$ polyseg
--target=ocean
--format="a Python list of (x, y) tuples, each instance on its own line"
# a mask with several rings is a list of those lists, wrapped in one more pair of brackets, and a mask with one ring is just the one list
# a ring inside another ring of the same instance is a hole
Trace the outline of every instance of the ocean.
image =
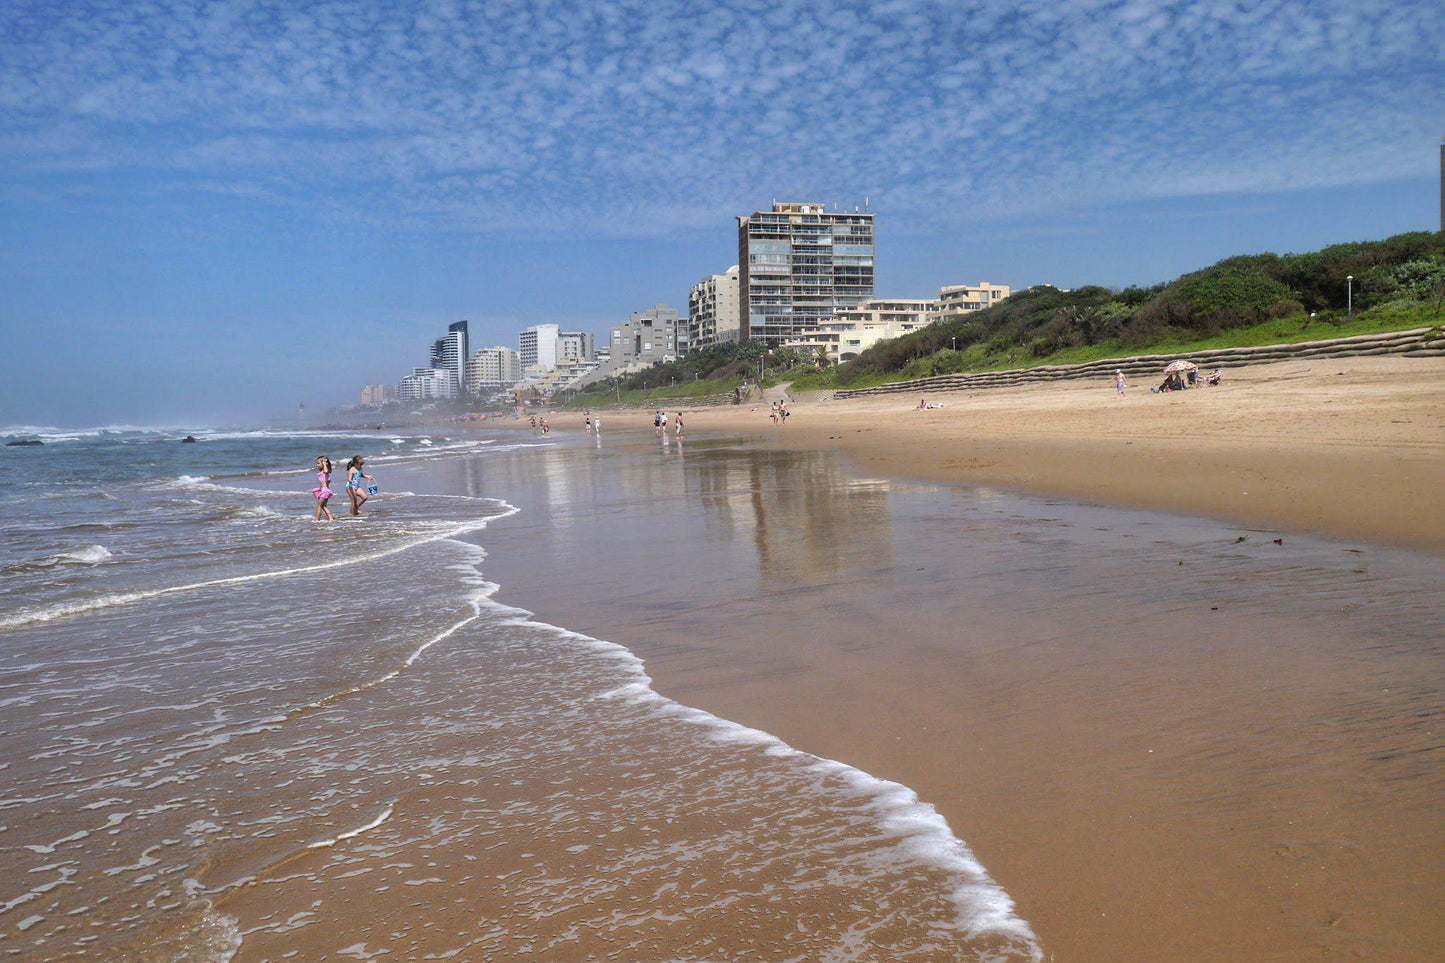
[[(660, 695), (629, 648), (541, 621), (501, 601), (487, 574), (490, 533), (524, 519), (505, 480), (535, 469), (535, 450), (555, 443), (511, 430), (480, 436), (257, 430), (192, 432), (128, 427), (82, 431), (0, 429), (0, 440), (40, 435), (44, 447), (0, 449), (0, 954), (21, 959), (623, 959), (1042, 959), (1040, 944), (1009, 898), (939, 814), (910, 789)], [(337, 497), (335, 523), (313, 523), (313, 459), (331, 456), (340, 494), (345, 459), (362, 453), (382, 492), (356, 520)], [(441, 491), (425, 482), (435, 472), (499, 480)]]

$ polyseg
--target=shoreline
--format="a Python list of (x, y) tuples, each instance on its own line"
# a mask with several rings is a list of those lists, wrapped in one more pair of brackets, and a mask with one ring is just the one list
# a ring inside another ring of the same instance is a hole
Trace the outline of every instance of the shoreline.
[[(619, 485), (634, 496), (595, 505), (539, 482), (520, 515), (488, 537), (487, 576), (503, 586), (499, 597), (555, 624), (624, 645), (645, 662), (657, 693), (910, 788), (940, 812), (1058, 959), (1291, 958), (1327, 952), (1410, 959), (1438, 951), (1445, 938), (1427, 908), (1445, 886), (1436, 855), (1445, 841), (1421, 822), (1445, 790), (1422, 766), (1430, 735), (1410, 720), (1439, 701), (1426, 595), (1434, 560), (1407, 552), (1360, 550), (1310, 538), (1254, 539), (1232, 550), (1236, 532), (1221, 524), (984, 491), (895, 485), (840, 466), (837, 455), (796, 442), (772, 446), (699, 439), (685, 454), (631, 430), (607, 434), (596, 457), (566, 440), (538, 454), (553, 479), (569, 464), (597, 485)], [(1199, 623), (1199, 629), (1160, 638), (1160, 621)], [(605, 532), (576, 523), (606, 505)], [(688, 479), (686, 497), (661, 482), (675, 472)]]
[[(740, 436), (765, 447), (834, 450), (848, 457), (860, 471), (950, 485), (993, 487), (1117, 506), (1143, 508), (1217, 519), (1253, 528), (1279, 529), (1440, 552), (1445, 551), (1445, 506), (1439, 486), (1445, 475), (1445, 359), (1379, 357), (1290, 361), (1226, 371), (1224, 385), (1161, 396), (1135, 386), (1118, 398), (1111, 386), (1093, 382), (927, 393), (921, 396), (943, 407), (915, 412), (920, 395), (902, 394), (857, 399), (789, 403), (793, 414), (785, 427), (771, 425), (767, 405), (685, 409), (686, 437)], [(600, 409), (605, 428), (650, 428), (650, 412)], [(582, 411), (549, 411), (554, 428), (579, 429)]]

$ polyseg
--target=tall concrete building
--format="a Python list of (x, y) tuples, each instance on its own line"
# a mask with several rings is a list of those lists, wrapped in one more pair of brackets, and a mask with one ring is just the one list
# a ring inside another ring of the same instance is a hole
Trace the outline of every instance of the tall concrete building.
[(522, 380), (522, 368), (518, 353), (505, 346), (496, 346), (480, 350), (473, 354), (468, 367), (467, 392), (474, 396), (482, 396), (509, 388)]
[(738, 217), (740, 340), (761, 340), (773, 345), (806, 336), (841, 310), (874, 297), (874, 214), (863, 212), (828, 212), (821, 203), (773, 203), (772, 210)]
[(674, 360), (678, 355), (678, 331), (680, 320), (676, 310), (665, 304), (658, 304), (648, 311), (632, 313), (628, 321), (610, 329), (610, 370), (637, 364), (643, 365)]
[(568, 361), (575, 363), (593, 361), (596, 355), (595, 336), (590, 332), (562, 332), (558, 334), (557, 349), (557, 362)]
[(691, 289), (689, 298), (688, 338), (687, 349), (692, 350), (721, 342), (737, 342), (740, 334), (739, 279), (740, 266), (734, 265), (726, 273), (707, 276)]
[(399, 401), (416, 401), (450, 399), (457, 397), (458, 391), (454, 371), (425, 367), (414, 368), (412, 374), (402, 378), (398, 387)]
[(558, 359), (558, 342), (560, 331), (559, 324), (539, 324), (524, 329), (519, 336), (519, 354), (521, 363), (524, 369), (536, 366), (549, 371), (556, 367)]
[(447, 334), (433, 343), (430, 354), (429, 365), (433, 369), (447, 373), (453, 384), (453, 391), (446, 397), (454, 397), (466, 388), (467, 382), (467, 363), (470, 356), (469, 346), (468, 323), (466, 319), (449, 325)]

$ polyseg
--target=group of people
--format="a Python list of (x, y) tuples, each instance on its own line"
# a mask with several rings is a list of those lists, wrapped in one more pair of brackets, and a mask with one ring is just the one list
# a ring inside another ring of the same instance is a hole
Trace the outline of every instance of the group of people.
[(533, 435), (537, 436), (540, 428), (540, 436), (547, 437), (550, 433), (550, 427), (545, 416), (541, 416), (540, 421), (537, 415), (531, 416), (531, 427)]
[[(373, 477), (364, 473), (364, 458), (356, 454), (346, 465), (346, 489), (350, 502), (350, 515), (355, 516), (361, 515), (361, 508), (378, 490)], [(328, 504), (334, 493), (330, 486), (332, 475), (332, 463), (328, 456), (322, 455), (316, 458), (317, 486), (311, 490), (316, 500), (315, 521), (322, 521), (323, 514), (328, 521), (335, 521)]]
[[(668, 423), (668, 417), (665, 411), (656, 410), (654, 414), (654, 428), (660, 439), (664, 439), (667, 435)], [(683, 437), (684, 427), (683, 412), (677, 411), (674, 421), (675, 435), (679, 440)]]
[(600, 414), (594, 418), (589, 408), (584, 411), (584, 428), (590, 435), (595, 431), (600, 434), (600, 430), (602, 426), (602, 420)]
[(771, 417), (774, 424), (785, 424), (789, 413), (785, 400), (779, 400), (772, 403), (771, 408)]

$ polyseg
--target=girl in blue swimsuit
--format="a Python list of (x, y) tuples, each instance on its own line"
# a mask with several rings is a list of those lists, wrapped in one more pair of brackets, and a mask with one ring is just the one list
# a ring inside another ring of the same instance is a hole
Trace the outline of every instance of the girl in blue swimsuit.
[(370, 497), (362, 480), (373, 480), (371, 476), (363, 474), (363, 466), (364, 460), (361, 455), (356, 455), (347, 464), (347, 478), (346, 487), (351, 503), (350, 514), (354, 516), (359, 515), (361, 507)]

